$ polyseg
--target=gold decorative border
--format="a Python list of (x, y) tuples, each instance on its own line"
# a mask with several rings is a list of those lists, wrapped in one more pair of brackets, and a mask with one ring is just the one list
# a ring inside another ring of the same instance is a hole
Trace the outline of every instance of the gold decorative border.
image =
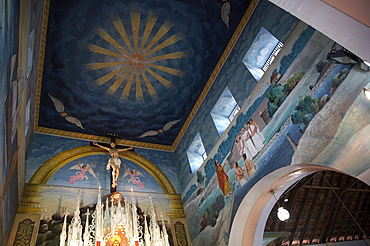
[[(47, 182), (55, 172), (68, 163), (79, 158), (92, 155), (108, 155), (108, 152), (97, 147), (87, 146), (81, 146), (63, 152), (56, 155), (41, 165), (31, 178), (29, 183), (34, 184), (46, 184)], [(142, 167), (152, 175), (156, 180), (159, 184), (163, 190), (165, 194), (171, 195), (175, 195), (176, 192), (172, 184), (169, 180), (159, 168), (154, 164), (145, 158), (131, 151), (127, 151), (123, 152), (119, 152), (119, 156), (123, 158), (134, 162)]]
[(42, 23), (41, 32), (40, 43), (39, 56), (39, 60), (37, 76), (37, 85), (35, 99), (35, 119), (34, 117), (35, 132), (38, 125), (39, 114), (40, 104), (41, 93), (42, 81), (43, 71), (45, 55), (46, 39), (47, 30), (48, 22), (49, 9), (50, 5), (50, 0), (45, 0), (44, 3), (44, 7)]
[[(66, 131), (48, 128), (44, 127), (36, 126), (34, 131), (38, 133), (57, 136), (65, 137), (69, 138), (85, 140), (90, 141), (105, 142), (109, 142), (111, 138), (101, 136), (97, 136), (88, 134), (73, 132)], [(147, 143), (143, 142), (133, 141), (121, 139), (116, 139), (116, 143), (120, 145), (134, 146), (137, 147), (149, 149), (153, 149), (167, 151), (173, 151), (173, 147), (172, 146), (156, 144)]]
[[(216, 66), (212, 73), (199, 97), (184, 124), (176, 138), (171, 146), (166, 145), (154, 144), (136, 141), (132, 141), (120, 139), (117, 139), (117, 144), (126, 145), (144, 148), (160, 150), (173, 152), (177, 147), (180, 141), (190, 124), (208, 92), (227, 59), (232, 49), (236, 43), (244, 28), (251, 16), (259, 1), (260, 0), (252, 0), (248, 8), (228, 44)], [(44, 60), (45, 56), (46, 38), (47, 31), (50, 0), (45, 0), (43, 18), (41, 31), (39, 61), (37, 80), (35, 120), (35, 132), (51, 135), (81, 139), (91, 141), (106, 141), (104, 137), (96, 136), (88, 134), (78, 133), (42, 127), (40, 127), (38, 123), (40, 106), (41, 91)]]

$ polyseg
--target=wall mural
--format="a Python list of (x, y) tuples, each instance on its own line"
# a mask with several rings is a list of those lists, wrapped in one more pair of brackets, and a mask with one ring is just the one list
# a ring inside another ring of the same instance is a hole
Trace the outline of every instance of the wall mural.
[[(306, 133), (318, 125), (311, 126), (311, 122), (315, 117), (325, 106), (335, 95), (343, 82), (351, 72), (353, 65), (344, 65), (327, 62), (324, 56), (331, 50), (332, 41), (301, 22), (293, 32), (287, 43), (287, 48), (280, 52), (276, 61), (258, 84), (265, 84), (265, 90), (260, 90), (260, 94), (252, 104), (242, 108), (242, 113), (238, 115), (237, 123), (228, 133), (228, 137), (222, 142), (214, 156), (209, 158), (197, 172), (183, 193), (184, 209), (188, 218), (189, 230), (193, 245), (203, 245), (203, 242), (208, 242), (212, 245), (227, 245), (230, 227), (240, 203), (251, 188), (264, 176), (279, 168), (292, 164), (301, 162), (294, 161), (293, 157), (299, 156), (306, 152), (300, 140)], [(240, 128), (238, 132), (231, 134), (236, 128)], [(312, 58), (306, 59), (311, 54), (315, 54)], [(300, 152), (296, 154), (297, 148)]]
[[(268, 86), (268, 84), (259, 90), (258, 94), (252, 93), (254, 89), (258, 84), (242, 61), (248, 50), (252, 49), (256, 60), (260, 55), (261, 47), (252, 47), (252, 43), (263, 27), (275, 37), (286, 45), (288, 37), (292, 32), (299, 21), (294, 17), (267, 1), (260, 1), (257, 6), (237, 41), (219, 72), (209, 91), (208, 96), (204, 100), (187, 131), (176, 149), (176, 153), (179, 157), (180, 163), (179, 178), (182, 184), (184, 190), (192, 177), (192, 175), (188, 166), (186, 152), (191, 142), (199, 131), (206, 151), (209, 154), (214, 148), (216, 143), (221, 139), (215, 127), (209, 111), (213, 108), (227, 85), (239, 106), (243, 105), (249, 97), (253, 98), (250, 105), (256, 110), (263, 99)], [(233, 139), (229, 139), (226, 147), (218, 148), (217, 153), (222, 153), (221, 158), (216, 158), (219, 160), (223, 159), (227, 154), (230, 149)], [(232, 126), (228, 134), (234, 136), (238, 134), (241, 128), (237, 127), (234, 129)], [(253, 104), (259, 97), (262, 100)], [(241, 124), (244, 124), (247, 119), (243, 119)], [(211, 167), (209, 173), (213, 172)], [(251, 118), (251, 114), (247, 117)]]
[[(50, 179), (47, 184), (52, 185), (72, 187), (91, 188), (96, 189), (100, 185), (105, 189), (111, 186), (111, 171), (106, 169), (106, 167), (109, 156), (105, 155), (94, 155), (92, 156), (84, 157), (68, 163), (57, 171)], [(128, 190), (132, 187), (134, 188), (135, 192), (148, 192), (163, 193), (163, 190), (153, 176), (144, 169), (135, 163), (120, 157), (121, 163), (120, 173), (117, 179), (117, 191)]]
[[(67, 163), (53, 174), (48, 181), (48, 185), (57, 185), (70, 187), (91, 188), (96, 189), (100, 185), (107, 190), (110, 185), (110, 181), (111, 171), (106, 169), (107, 164), (110, 157), (103, 152), (100, 154), (81, 157)], [(28, 150), (26, 165), (27, 167), (26, 178), (27, 183), (41, 165), (54, 157), (55, 154), (59, 153), (87, 145), (87, 141), (52, 136), (40, 134), (34, 134), (33, 140)], [(142, 192), (148, 192), (163, 193), (163, 190), (152, 175), (139, 165), (129, 160), (120, 157), (121, 164), (120, 173), (117, 182), (119, 191), (129, 191), (132, 186), (135, 191)], [(173, 160), (173, 154), (171, 153), (140, 149), (135, 148), (135, 153), (147, 159), (155, 164), (169, 179), (176, 190), (178, 190), (178, 183), (176, 175), (176, 167), (172, 166)]]

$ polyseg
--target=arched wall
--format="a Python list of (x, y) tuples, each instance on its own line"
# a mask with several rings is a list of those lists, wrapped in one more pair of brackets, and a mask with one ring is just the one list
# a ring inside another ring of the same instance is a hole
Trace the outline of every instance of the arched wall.
[(230, 233), (229, 245), (239, 245), (258, 246), (262, 245), (264, 227), (269, 214), (273, 208), (275, 201), (270, 191), (274, 189), (277, 198), (281, 194), (295, 182), (312, 173), (319, 171), (323, 171), (327, 170), (331, 171), (344, 172), (328, 167), (319, 165), (307, 164), (300, 164), (296, 165), (290, 165), (277, 170), (264, 177), (249, 191), (240, 204), (235, 216)]
[[(31, 178), (29, 183), (34, 184), (46, 184), (49, 179), (55, 172), (68, 163), (72, 161), (86, 156), (97, 155), (108, 155), (108, 152), (99, 148), (90, 146), (82, 146), (80, 147), (74, 148), (63, 152), (56, 155), (41, 165)], [(163, 190), (165, 194), (177, 194), (172, 184), (169, 180), (159, 168), (151, 162), (145, 158), (131, 151), (126, 151), (121, 153), (120, 151), (119, 156), (125, 159), (132, 161), (137, 164), (141, 166), (153, 176), (159, 184)]]

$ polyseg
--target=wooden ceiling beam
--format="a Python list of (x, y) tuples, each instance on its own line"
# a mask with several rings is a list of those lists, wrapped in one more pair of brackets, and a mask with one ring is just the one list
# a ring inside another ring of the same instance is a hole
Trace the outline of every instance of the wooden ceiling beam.
[[(355, 195), (354, 194), (354, 198), (352, 200), (352, 204), (356, 203), (356, 205), (354, 209), (353, 210), (350, 206), (350, 211), (355, 211), (355, 215), (354, 213), (353, 216), (355, 219), (358, 218), (359, 211), (361, 202), (364, 192), (357, 192), (357, 199)], [(347, 239), (350, 232), (353, 227), (354, 226), (348, 226), (348, 227), (344, 235), (345, 240)]]
[(347, 211), (346, 207), (349, 208), (350, 204), (353, 200), (353, 197), (352, 192), (344, 192), (341, 194), (343, 205), (342, 203), (340, 204), (344, 207), (340, 209), (340, 213), (343, 214), (343, 218), (341, 222), (340, 220), (340, 223), (336, 223), (336, 226), (340, 226), (339, 227), (336, 238), (336, 242), (338, 242), (342, 236), (343, 238), (344, 236), (343, 230), (344, 230), (346, 226), (349, 227), (350, 227), (351, 223), (342, 223), (348, 220), (352, 220), (348, 210)]
[(315, 227), (313, 228), (315, 229), (311, 230), (311, 235), (315, 234), (315, 232), (317, 229), (318, 222), (318, 218), (314, 218), (314, 223), (312, 223), (312, 220), (311, 220), (313, 212), (318, 203), (319, 198), (321, 191), (316, 189), (310, 189), (308, 193), (307, 192), (307, 196), (309, 196), (311, 190), (314, 195), (314, 198), (311, 204), (310, 209), (311, 213), (309, 213), (307, 218), (306, 219), (303, 223), (305, 224), (303, 230), (301, 234), (300, 243), (301, 246), (305, 237), (305, 236), (308, 231), (308, 227), (311, 225)]
[[(296, 238), (297, 229), (299, 226), (301, 222), (302, 218), (304, 215), (304, 209), (307, 202), (308, 197), (307, 195), (309, 192), (310, 191), (306, 192), (307, 187), (302, 189), (301, 188), (299, 193), (298, 191), (298, 196), (303, 193), (304, 194), (306, 194), (304, 199), (299, 209), (300, 212), (297, 217), (294, 224), (293, 228), (292, 233), (289, 240), (289, 246), (292, 245), (293, 239), (294, 241), (297, 237)], [(298, 240), (300, 240), (300, 238), (298, 235)]]
[[(328, 196), (329, 206), (333, 208), (332, 209), (328, 211), (328, 216), (326, 219), (324, 229), (322, 233), (321, 232), (320, 243), (325, 243), (329, 241), (330, 241), (329, 234), (330, 229), (332, 224), (332, 220), (334, 219), (336, 212), (337, 207), (334, 207), (335, 202), (333, 201), (337, 199), (334, 193), (333, 193), (331, 189), (328, 194)], [(325, 181), (327, 182), (329, 186), (333, 186), (332, 185), (336, 176), (334, 172), (333, 174), (327, 172), (323, 172), (322, 175), (324, 181), (324, 177), (326, 177)], [(329, 178), (330, 180), (330, 181), (328, 180)]]
[[(319, 216), (318, 214), (316, 224), (319, 225), (319, 224), (322, 220), (323, 216), (327, 213), (326, 207), (329, 200), (328, 197), (329, 192), (330, 194), (330, 190), (324, 189), (326, 190), (321, 190), (321, 192), (317, 199), (323, 199), (323, 202), (317, 206), (319, 206)], [(317, 231), (319, 235), (322, 230), (318, 231), (316, 226), (315, 232), (312, 233), (310, 238), (309, 239), (309, 243), (312, 244)], [(321, 186), (323, 185), (324, 181), (324, 180), (322, 177), (320, 181)], [(324, 223), (327, 221), (325, 217)], [(317, 238), (321, 238), (321, 235), (320, 237)]]

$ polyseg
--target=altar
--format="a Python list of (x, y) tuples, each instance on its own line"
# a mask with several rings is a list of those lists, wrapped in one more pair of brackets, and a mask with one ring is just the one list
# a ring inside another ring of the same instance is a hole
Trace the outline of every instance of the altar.
[(80, 193), (79, 193), (73, 218), (69, 226), (67, 226), (67, 216), (64, 216), (64, 221), (61, 235), (60, 236), (60, 246), (152, 246), (170, 246), (168, 238), (168, 234), (164, 223), (162, 213), (160, 216), (162, 228), (158, 224), (151, 195), (149, 196), (150, 204), (150, 209), (149, 214), (142, 213), (138, 215), (138, 208), (134, 202), (134, 196), (133, 189), (131, 189), (131, 203), (118, 192), (111, 193), (107, 195), (103, 201), (101, 195), (101, 190), (99, 187), (97, 203), (94, 211), (87, 210), (85, 222), (81, 220), (80, 211)]

